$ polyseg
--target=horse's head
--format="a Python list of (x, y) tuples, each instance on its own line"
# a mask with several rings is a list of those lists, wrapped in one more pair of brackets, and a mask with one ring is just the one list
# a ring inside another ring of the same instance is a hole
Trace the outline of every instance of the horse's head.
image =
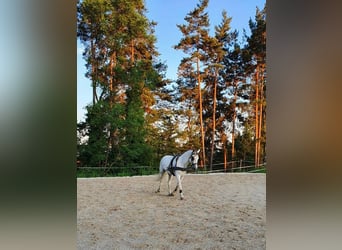
[(190, 158), (190, 162), (193, 169), (194, 168), (196, 171), (198, 167), (199, 154), (200, 150), (196, 151), (197, 150), (193, 150), (192, 154)]

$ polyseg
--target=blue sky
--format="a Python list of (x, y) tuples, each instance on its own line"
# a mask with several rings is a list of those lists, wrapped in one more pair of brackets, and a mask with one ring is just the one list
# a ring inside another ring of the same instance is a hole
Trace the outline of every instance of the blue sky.
[[(181, 51), (172, 48), (179, 42), (182, 36), (176, 25), (185, 23), (184, 18), (186, 14), (195, 8), (199, 1), (197, 0), (174, 0), (170, 1), (156, 0), (145, 0), (147, 11), (147, 17), (152, 20), (158, 23), (155, 29), (155, 34), (157, 38), (157, 47), (161, 61), (166, 63), (168, 67), (166, 77), (172, 80), (177, 79), (177, 69), (180, 62), (184, 55)], [(248, 22), (250, 18), (254, 19), (256, 7), (263, 8), (266, 0), (209, 0), (209, 5), (207, 9), (209, 16), (211, 28), (211, 32), (214, 32), (214, 26), (220, 24), (222, 17), (222, 11), (226, 10), (229, 17), (232, 17), (231, 26), (232, 30), (237, 29), (241, 38), (243, 33), (243, 29), (249, 30)], [(82, 47), (79, 41), (77, 43), (77, 121), (84, 120), (85, 108), (92, 100), (92, 90), (90, 86), (90, 80), (85, 77), (85, 62), (82, 58)]]

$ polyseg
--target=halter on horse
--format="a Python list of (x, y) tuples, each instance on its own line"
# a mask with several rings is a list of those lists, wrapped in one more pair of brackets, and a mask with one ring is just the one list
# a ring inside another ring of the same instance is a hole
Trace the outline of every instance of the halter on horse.
[[(187, 170), (192, 169), (196, 170), (198, 166), (199, 152), (200, 150), (196, 151), (192, 150), (189, 150), (184, 153), (180, 155), (175, 156), (167, 155), (163, 157), (160, 162), (160, 170), (159, 174), (160, 180), (159, 186), (156, 193), (160, 192), (160, 188), (163, 177), (166, 172), (168, 173), (168, 186), (169, 196), (172, 196), (174, 192), (176, 192), (179, 186), (180, 199), (184, 199), (184, 195), (182, 191), (182, 185), (181, 183), (184, 176), (183, 173)], [(174, 191), (171, 193), (171, 183), (172, 175), (176, 177), (177, 181), (177, 185)], [(189, 164), (191, 167), (189, 168)]]

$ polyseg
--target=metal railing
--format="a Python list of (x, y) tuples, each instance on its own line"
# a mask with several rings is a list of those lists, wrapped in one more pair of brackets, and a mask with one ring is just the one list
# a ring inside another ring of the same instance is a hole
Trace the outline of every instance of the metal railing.
[[(112, 176), (126, 176), (147, 175), (151, 175), (159, 173), (159, 166), (151, 167), (153, 166), (136, 166), (132, 167), (77, 167), (77, 177), (89, 177)], [(266, 162), (256, 167), (252, 164), (250, 164), (254, 162), (248, 161), (243, 161), (242, 160), (238, 161), (226, 162), (226, 168), (224, 163), (220, 163), (214, 164), (212, 170), (210, 170), (208, 165), (201, 166), (195, 171), (187, 171), (190, 173), (199, 174), (222, 173), (247, 172), (253, 173), (262, 172), (266, 172)]]
[(213, 164), (211, 171), (208, 165), (202, 166), (199, 167), (199, 173), (210, 173), (231, 172), (255, 172), (266, 171), (266, 163), (261, 164), (257, 167), (255, 166), (253, 161), (249, 161), (239, 160), (240, 161), (235, 161), (227, 162), (226, 164), (222, 163)]

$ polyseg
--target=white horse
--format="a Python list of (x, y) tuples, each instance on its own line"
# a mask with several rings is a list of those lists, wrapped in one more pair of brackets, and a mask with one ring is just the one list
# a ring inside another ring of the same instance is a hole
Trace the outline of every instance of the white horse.
[[(198, 167), (199, 151), (201, 150), (196, 151), (192, 150), (189, 150), (184, 153), (180, 155), (175, 156), (167, 155), (162, 158), (160, 162), (160, 168), (159, 175), (160, 181), (158, 189), (157, 188), (156, 193), (160, 192), (160, 188), (162, 180), (165, 174), (168, 173), (168, 186), (169, 196), (173, 196), (173, 195), (177, 190), (179, 186), (180, 198), (181, 199), (185, 198), (182, 189), (182, 180), (184, 176), (185, 171), (191, 168), (196, 170)], [(176, 176), (177, 181), (177, 185), (173, 192), (171, 192), (171, 183), (172, 175)], [(191, 164), (191, 167), (187, 167)]]

